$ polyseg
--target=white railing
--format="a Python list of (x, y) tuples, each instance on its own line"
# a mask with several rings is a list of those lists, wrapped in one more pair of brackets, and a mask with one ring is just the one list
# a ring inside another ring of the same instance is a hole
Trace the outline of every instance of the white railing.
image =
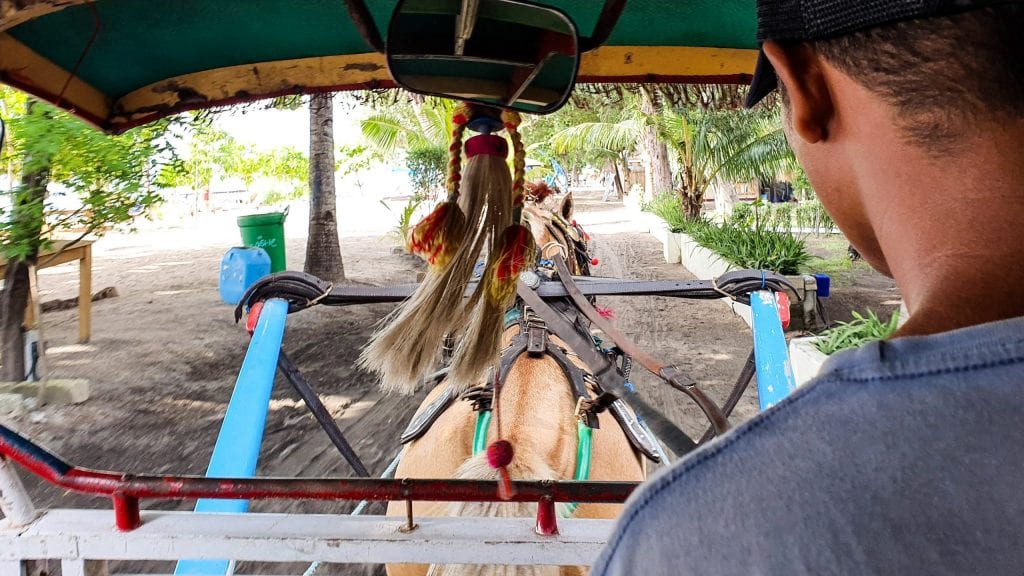
[(50, 510), (22, 528), (7, 527), (0, 519), (0, 576), (22, 576), (24, 560), (61, 560), (63, 576), (85, 576), (86, 560), (142, 560), (221, 559), (227, 556), (238, 561), (359, 563), (405, 563), (547, 565), (589, 565), (611, 532), (613, 520), (560, 519), (558, 536), (538, 536), (534, 531), (534, 518), (416, 518), (417, 528), (403, 533), (404, 517), (285, 514), (206, 514), (190, 512), (142, 511), (142, 527), (129, 532), (117, 532), (113, 526), (113, 513), (108, 510)]

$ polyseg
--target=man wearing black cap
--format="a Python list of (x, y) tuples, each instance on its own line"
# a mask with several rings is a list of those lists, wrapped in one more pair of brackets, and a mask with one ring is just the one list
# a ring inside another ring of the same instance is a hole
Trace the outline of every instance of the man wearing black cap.
[(912, 315), (895, 338), (834, 356), (817, 379), (775, 407), (659, 473), (634, 494), (591, 575), (745, 574), (1024, 574), (1024, 264), (1024, 2), (953, 0), (758, 0), (761, 52), (748, 106), (779, 88), (786, 136), (828, 211), (867, 261), (895, 279)]

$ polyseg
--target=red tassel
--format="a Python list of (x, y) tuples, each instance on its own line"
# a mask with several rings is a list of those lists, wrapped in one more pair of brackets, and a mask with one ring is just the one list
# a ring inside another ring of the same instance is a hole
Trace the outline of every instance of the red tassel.
[(507, 467), (511, 462), (514, 456), (514, 451), (511, 443), (505, 440), (498, 440), (487, 447), (486, 454), (489, 465), (493, 468), (498, 469), (500, 478), (498, 489), (498, 497), (503, 500), (509, 500), (514, 494), (510, 476), (508, 472)]
[(502, 500), (507, 501), (511, 499), (515, 494), (507, 468), (504, 467), (499, 469), (500, 482), (499, 482), (497, 495)]
[(454, 202), (446, 201), (438, 206), (412, 229), (408, 242), (409, 251), (422, 257), (432, 266), (443, 267), (448, 263), (458, 248), (465, 233), (466, 224), (464, 215), (461, 210)]
[(524, 226), (516, 224), (505, 229), (500, 240), (500, 249), (491, 276), (488, 294), (494, 303), (505, 303), (514, 295), (519, 274), (528, 269), (535, 259), (536, 247), (530, 230)]
[(602, 318), (609, 319), (614, 319), (615, 315), (613, 309), (609, 308), (599, 307), (601, 306), (595, 306), (595, 309), (599, 314)]
[(529, 182), (525, 184), (526, 195), (532, 202), (537, 203), (542, 202), (554, 193), (545, 181)]

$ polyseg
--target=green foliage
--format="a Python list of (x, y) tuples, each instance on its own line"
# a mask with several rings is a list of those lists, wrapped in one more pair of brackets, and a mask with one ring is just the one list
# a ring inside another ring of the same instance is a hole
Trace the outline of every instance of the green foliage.
[(803, 240), (788, 232), (771, 230), (764, 227), (750, 228), (730, 222), (719, 224), (703, 221), (699, 224), (691, 224), (686, 232), (700, 245), (715, 252), (728, 262), (741, 268), (765, 269), (788, 275), (798, 274), (810, 257)]
[(308, 181), (309, 173), (309, 158), (304, 152), (292, 147), (279, 147), (262, 154), (260, 161), (263, 167), (260, 172), (264, 176), (283, 182), (292, 183), (304, 187)]
[(452, 131), (451, 116), (456, 104), (454, 100), (449, 99), (426, 97), (404, 93), (404, 97), (361, 121), (360, 125), (364, 140), (383, 157), (392, 157), (402, 151), (419, 148), (440, 147), (447, 149), (449, 138)]
[(848, 322), (837, 322), (836, 325), (820, 334), (816, 346), (823, 354), (830, 355), (838, 351), (860, 347), (867, 343), (888, 338), (898, 329), (899, 311), (894, 311), (887, 321), (880, 320), (873, 311), (868, 310), (866, 317), (855, 311), (851, 313), (855, 320)]
[(437, 191), (444, 188), (448, 158), (447, 146), (421, 146), (409, 149), (406, 153), (406, 165), (408, 169), (410, 181), (416, 196), (422, 196), (426, 198), (434, 198)]
[(809, 229), (819, 234), (826, 233), (830, 233), (835, 230), (836, 226), (833, 220), (825, 210), (820, 201), (816, 200), (805, 200), (798, 203), (795, 209), (794, 214), (796, 226), (803, 229)]
[(754, 209), (751, 203), (745, 202), (739, 202), (734, 205), (732, 213), (729, 217), (730, 221), (748, 227), (754, 226)]
[[(554, 113), (548, 115), (527, 117), (521, 130), (528, 153), (531, 157), (546, 162), (552, 158), (571, 171), (575, 167), (594, 166), (602, 169), (610, 162), (619, 160), (622, 154), (631, 151), (637, 141), (598, 142), (605, 139), (586, 134), (588, 128), (577, 129), (576, 126), (589, 126), (595, 124), (614, 124), (628, 119), (628, 108), (624, 107), (622, 102), (611, 102), (598, 95), (575, 94), (570, 103)], [(549, 173), (546, 169), (531, 177), (544, 177)]]
[(394, 232), (403, 242), (408, 238), (413, 225), (413, 219), (417, 210), (427, 200), (423, 197), (418, 195), (413, 195), (397, 214), (383, 199), (379, 202), (398, 219)]
[(642, 210), (652, 213), (664, 220), (669, 226), (671, 231), (676, 233), (686, 231), (687, 227), (687, 221), (682, 208), (679, 197), (676, 194), (669, 192), (654, 195), (651, 201), (642, 205)]
[(793, 210), (793, 204), (788, 203), (775, 203), (771, 204), (765, 215), (766, 225), (769, 229), (779, 231), (788, 231), (792, 228)]
[(188, 136), (187, 152), (184, 158), (179, 159), (160, 173), (158, 183), (162, 187), (174, 187), (183, 186), (195, 190), (207, 190), (215, 179), (235, 174), (240, 170), (238, 161), (242, 148), (229, 134), (213, 127), (209, 121), (195, 124)]
[[(172, 132), (188, 120), (179, 118), (166, 119), (118, 136), (107, 136), (66, 113), (46, 104), (29, 100), (24, 95), (9, 89), (0, 89), (0, 106), (8, 121), (8, 143), (0, 155), (0, 163), (9, 175), (22, 175), (22, 184), (11, 191), (11, 209), (0, 211), (0, 252), (7, 259), (28, 258), (49, 242), (42, 236), (41, 221), (48, 220), (52, 226), (73, 228), (98, 234), (113, 225), (131, 221), (134, 216), (162, 200), (153, 185), (159, 173), (173, 174), (180, 164), (169, 139)], [(51, 198), (47, 197), (45, 187), (49, 182), (65, 186), (82, 205), (78, 210), (55, 217)]]
[(364, 144), (357, 145), (343, 145), (338, 147), (335, 154), (336, 162), (336, 171), (340, 173), (342, 177), (354, 176), (357, 188), (362, 189), (362, 182), (359, 175), (370, 168), (374, 163), (381, 160), (380, 154), (374, 149)]

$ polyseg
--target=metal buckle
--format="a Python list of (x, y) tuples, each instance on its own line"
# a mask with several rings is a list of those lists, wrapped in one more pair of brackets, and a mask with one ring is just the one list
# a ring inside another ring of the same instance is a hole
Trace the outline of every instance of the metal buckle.
[(585, 415), (583, 407), (583, 404), (586, 399), (582, 396), (579, 396), (574, 411), (574, 415), (578, 421), (585, 422)]

